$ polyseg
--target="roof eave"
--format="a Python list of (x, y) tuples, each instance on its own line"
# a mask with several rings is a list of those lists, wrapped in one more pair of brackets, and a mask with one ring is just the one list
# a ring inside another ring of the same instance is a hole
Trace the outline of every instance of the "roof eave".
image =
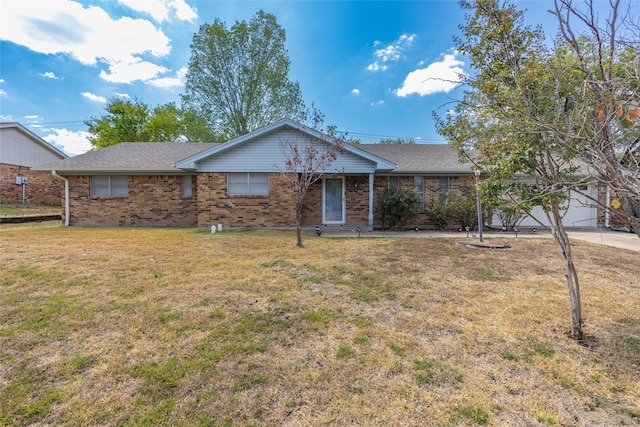
[(63, 168), (32, 168), (32, 170), (45, 172), (54, 171), (60, 175), (140, 175), (188, 175), (192, 172), (174, 168), (168, 169), (161, 169), (119, 168), (89, 168), (85, 169)]

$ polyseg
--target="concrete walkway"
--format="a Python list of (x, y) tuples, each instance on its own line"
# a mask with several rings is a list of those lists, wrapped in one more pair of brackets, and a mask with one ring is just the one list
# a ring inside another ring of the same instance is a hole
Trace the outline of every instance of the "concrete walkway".
[(568, 235), (570, 239), (575, 239), (608, 246), (640, 252), (640, 239), (636, 234), (628, 232), (604, 230), (595, 230), (593, 231), (569, 231)]
[[(467, 232), (452, 232), (430, 231), (406, 232), (366, 231), (359, 232), (348, 227), (342, 228), (331, 228), (327, 227), (322, 230), (322, 237), (383, 237), (428, 238), (455, 238), (460, 240), (464, 240), (478, 238), (473, 233), (469, 233), (467, 238)], [(578, 240), (640, 252), (640, 239), (636, 234), (627, 232), (598, 229), (588, 230), (570, 230), (567, 232), (570, 239)], [(549, 232), (536, 230), (536, 234), (528, 230), (517, 233), (507, 233), (496, 231), (487, 231), (483, 236), (485, 241), (510, 239), (515, 238), (552, 238)]]

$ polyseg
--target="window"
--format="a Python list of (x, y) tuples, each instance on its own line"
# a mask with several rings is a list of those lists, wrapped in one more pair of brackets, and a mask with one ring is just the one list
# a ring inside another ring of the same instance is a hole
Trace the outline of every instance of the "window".
[(424, 176), (414, 176), (414, 189), (418, 194), (420, 196), (421, 202), (421, 208), (424, 208)]
[(269, 194), (269, 178), (268, 173), (228, 173), (228, 195), (252, 195), (265, 196)]
[(128, 176), (91, 176), (90, 189), (91, 196), (122, 197), (128, 197)]
[(389, 190), (393, 190), (394, 191), (399, 189), (399, 177), (397, 176), (390, 176), (388, 182), (388, 186)]
[(439, 198), (440, 202), (444, 202), (446, 199), (450, 190), (450, 177), (440, 177), (439, 182), (439, 190), (438, 188)]
[(181, 176), (181, 197), (192, 197), (192, 176)]

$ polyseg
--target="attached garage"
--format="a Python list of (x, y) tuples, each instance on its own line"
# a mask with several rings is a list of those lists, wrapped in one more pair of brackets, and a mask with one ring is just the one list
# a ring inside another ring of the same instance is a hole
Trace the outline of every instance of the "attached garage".
[[(580, 192), (572, 190), (570, 202), (567, 209), (564, 213), (563, 221), (563, 225), (567, 227), (582, 228), (597, 228), (598, 205), (594, 200), (597, 200), (597, 188), (595, 185), (585, 186), (580, 188)], [(530, 216), (526, 216), (520, 224), (519, 227), (539, 227), (540, 225), (532, 216), (548, 227), (547, 217), (541, 207), (535, 207), (532, 211)], [(494, 214), (493, 223), (496, 227), (500, 225), (499, 219)]]

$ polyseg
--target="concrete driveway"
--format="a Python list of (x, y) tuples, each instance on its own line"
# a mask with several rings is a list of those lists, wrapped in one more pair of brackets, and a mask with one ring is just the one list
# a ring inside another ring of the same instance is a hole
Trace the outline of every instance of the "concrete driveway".
[(592, 243), (615, 247), (640, 252), (640, 238), (634, 233), (605, 230), (592, 230), (588, 231), (568, 231), (568, 235), (570, 239), (573, 239), (585, 241)]

